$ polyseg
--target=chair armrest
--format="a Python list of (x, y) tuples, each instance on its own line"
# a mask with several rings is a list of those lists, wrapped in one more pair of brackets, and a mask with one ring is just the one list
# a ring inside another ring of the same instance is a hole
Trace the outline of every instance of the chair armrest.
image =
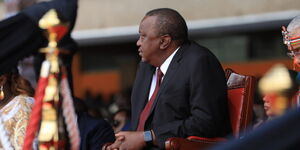
[(109, 146), (114, 143), (106, 143), (102, 146), (102, 150), (106, 150), (108, 146)]
[(189, 136), (187, 139), (191, 141), (200, 142), (207, 143), (211, 143), (213, 144), (226, 141), (226, 139), (222, 137), (209, 138), (203, 137), (193, 136)]
[(166, 150), (200, 150), (204, 149), (208, 147), (224, 141), (227, 139), (223, 138), (208, 138), (193, 136), (191, 136), (185, 139), (185, 138), (174, 137), (170, 138), (165, 142), (165, 146)]

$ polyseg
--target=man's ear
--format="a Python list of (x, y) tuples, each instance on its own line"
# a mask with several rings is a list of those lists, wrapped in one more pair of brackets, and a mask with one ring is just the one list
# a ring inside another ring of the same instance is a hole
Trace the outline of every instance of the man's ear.
[(172, 39), (169, 35), (165, 35), (163, 36), (162, 37), (160, 43), (160, 49), (166, 49), (170, 44), (172, 40)]

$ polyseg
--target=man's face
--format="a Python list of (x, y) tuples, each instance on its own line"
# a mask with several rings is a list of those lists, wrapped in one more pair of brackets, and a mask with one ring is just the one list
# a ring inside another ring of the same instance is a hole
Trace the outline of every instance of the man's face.
[(120, 112), (117, 112), (119, 113), (115, 114), (114, 119), (114, 124), (113, 128), (115, 132), (116, 133), (120, 131), (121, 131), (121, 130), (124, 126), (126, 122), (126, 112), (122, 112), (124, 111)]
[(271, 109), (271, 102), (275, 100), (275, 97), (274, 96), (270, 94), (266, 94), (263, 98), (264, 103), (264, 107), (266, 115), (269, 117), (275, 116), (274, 115), (274, 114)]
[(160, 48), (161, 39), (158, 33), (156, 22), (157, 17), (155, 16), (145, 16), (141, 22), (139, 28), (139, 38), (136, 44), (139, 48), (138, 50), (143, 62), (146, 62), (153, 65), (157, 59)]

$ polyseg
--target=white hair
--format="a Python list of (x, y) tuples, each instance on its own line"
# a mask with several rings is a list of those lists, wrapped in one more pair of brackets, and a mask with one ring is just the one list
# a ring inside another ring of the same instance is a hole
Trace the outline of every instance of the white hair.
[(297, 16), (293, 18), (293, 19), (289, 24), (287, 28), (287, 31), (291, 33), (292, 32), (297, 29), (300, 28), (300, 15)]

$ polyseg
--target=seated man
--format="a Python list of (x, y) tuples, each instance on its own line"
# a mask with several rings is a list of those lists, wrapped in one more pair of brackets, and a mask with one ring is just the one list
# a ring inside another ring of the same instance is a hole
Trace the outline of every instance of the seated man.
[(164, 149), (166, 139), (170, 137), (187, 137), (193, 135), (207, 137), (223, 137), (231, 133), (231, 129), (227, 104), (227, 89), (225, 77), (222, 67), (217, 59), (208, 49), (188, 40), (188, 31), (186, 23), (182, 16), (175, 10), (167, 8), (162, 8), (149, 11), (140, 23), (139, 30), (140, 37), (137, 43), (139, 54), (142, 60), (139, 66), (133, 89), (131, 101), (132, 109), (131, 126), (134, 131), (130, 132), (120, 132), (116, 134), (117, 140), (107, 149), (113, 149), (117, 148), (124, 149), (141, 149), (145, 148), (158, 149)]

